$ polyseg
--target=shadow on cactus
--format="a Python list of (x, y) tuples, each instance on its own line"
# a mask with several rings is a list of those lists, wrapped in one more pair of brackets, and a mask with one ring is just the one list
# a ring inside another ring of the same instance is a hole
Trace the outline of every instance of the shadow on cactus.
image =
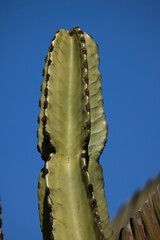
[[(71, 31), (62, 29), (57, 32), (51, 42), (48, 53), (45, 59), (46, 63), (43, 72), (44, 80), (41, 87), (42, 95), (39, 103), (40, 107), (40, 113), (38, 119), (39, 126), (38, 133), (38, 150), (41, 154), (42, 158), (45, 162), (45, 166), (41, 171), (39, 177), (38, 191), (40, 224), (43, 234), (43, 240), (113, 240), (112, 228), (109, 221), (108, 209), (104, 191), (104, 183), (103, 179), (102, 168), (99, 163), (99, 158), (107, 140), (107, 125), (103, 105), (101, 81), (101, 75), (98, 69), (99, 64), (98, 49), (97, 45), (91, 36), (83, 31), (78, 27), (73, 27)], [(150, 239), (150, 235), (145, 235), (146, 238), (138, 238), (137, 225), (129, 236), (128, 230), (121, 230), (118, 239)], [(156, 195), (156, 214), (160, 215), (160, 197), (159, 192)], [(147, 219), (142, 228), (149, 228)], [(139, 221), (136, 214), (133, 221)], [(157, 220), (158, 228), (157, 233), (159, 230), (159, 220)], [(146, 210), (144, 209), (144, 215)]]

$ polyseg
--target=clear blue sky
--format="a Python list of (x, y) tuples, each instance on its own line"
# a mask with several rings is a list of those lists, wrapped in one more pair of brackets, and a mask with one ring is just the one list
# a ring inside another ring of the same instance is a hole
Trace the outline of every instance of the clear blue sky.
[(20, 1), (0, 0), (0, 50), (1, 54), (0, 63), (0, 82), (1, 86), (0, 101), (1, 110), (0, 125), (0, 191), (3, 215), (3, 229), (5, 240), (29, 240), (42, 239), (39, 224), (37, 190), (39, 172), (43, 166), (43, 162), (36, 148), (37, 144), (36, 132), (38, 127), (37, 120), (39, 113), (38, 103), (40, 96), (40, 86), (43, 80), (42, 75), (42, 70), (44, 66), (44, 60), (51, 40), (57, 30), (63, 28), (70, 30), (74, 26), (80, 26), (82, 30), (92, 35), (99, 46), (100, 68), (102, 75), (103, 98), (107, 121), (109, 126), (108, 141), (100, 161), (104, 170), (105, 188), (111, 218), (123, 203), (131, 197), (135, 190), (143, 186), (148, 179), (158, 174), (160, 167), (160, 0), (105, 0), (57, 1), (27, 0)]

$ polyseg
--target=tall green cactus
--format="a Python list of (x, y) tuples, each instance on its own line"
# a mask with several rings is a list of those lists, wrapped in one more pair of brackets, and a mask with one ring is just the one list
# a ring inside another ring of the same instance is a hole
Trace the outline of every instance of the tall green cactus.
[(47, 56), (45, 60), (46, 62), (43, 72), (44, 78), (41, 88), (42, 93), (40, 101), (40, 114), (38, 118), (39, 125), (38, 134), (38, 149), (45, 163), (44, 167), (40, 172), (38, 188), (40, 222), (44, 240), (54, 239), (59, 240), (108, 240), (112, 239), (112, 231), (109, 220), (107, 204), (104, 192), (104, 183), (102, 173), (102, 168), (99, 163), (99, 158), (105, 145), (107, 137), (107, 125), (105, 118), (101, 88), (101, 75), (98, 69), (99, 61), (97, 45), (90, 35), (81, 31), (80, 27), (73, 27), (72, 32), (62, 29), (57, 32), (51, 42)]

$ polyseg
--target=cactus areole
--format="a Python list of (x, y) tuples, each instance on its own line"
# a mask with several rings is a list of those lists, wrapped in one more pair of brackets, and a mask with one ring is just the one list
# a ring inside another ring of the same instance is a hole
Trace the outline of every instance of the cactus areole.
[(38, 149), (45, 163), (44, 168), (40, 171), (38, 188), (39, 208), (40, 223), (44, 240), (107, 240), (112, 239), (112, 231), (109, 220), (107, 204), (104, 191), (104, 183), (102, 173), (102, 168), (99, 163), (99, 158), (107, 140), (107, 125), (103, 105), (101, 81), (101, 75), (98, 69), (99, 64), (98, 49), (97, 45), (91, 36), (83, 31), (78, 27), (73, 27), (71, 31), (60, 29), (55, 35), (51, 42), (48, 53), (45, 59), (45, 66), (43, 72), (44, 80), (41, 87), (42, 94), (39, 102), (40, 108), (40, 113), (38, 119), (39, 126), (38, 133)]

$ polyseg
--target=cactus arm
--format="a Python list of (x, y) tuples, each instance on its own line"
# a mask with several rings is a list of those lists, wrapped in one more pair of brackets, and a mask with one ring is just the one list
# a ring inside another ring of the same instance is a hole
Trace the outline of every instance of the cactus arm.
[(91, 112), (91, 131), (89, 145), (88, 147), (89, 161), (88, 171), (90, 175), (90, 180), (94, 187), (94, 194), (98, 204), (98, 212), (101, 223), (102, 230), (104, 234), (107, 239), (112, 236), (112, 231), (109, 220), (108, 210), (107, 203), (104, 191), (103, 171), (101, 166), (98, 161), (107, 140), (108, 126), (105, 119), (105, 113), (103, 107), (102, 89), (101, 84), (101, 75), (98, 68), (99, 64), (98, 47), (92, 37), (86, 33), (83, 35), (85, 36), (87, 52), (88, 69), (89, 83), (90, 100)]
[[(71, 32), (63, 29), (57, 32), (51, 43), (46, 60), (46, 64), (44, 70), (44, 81), (42, 85), (41, 110), (39, 115), (38, 144), (38, 149), (41, 153), (42, 157), (45, 161), (45, 167), (39, 178), (39, 201), (41, 226), (44, 240), (53, 239), (64, 240), (71, 239), (86, 240), (90, 239), (95, 240), (101, 240), (112, 239), (109, 226), (107, 221), (108, 233), (105, 229), (103, 221), (108, 219), (108, 215), (104, 218), (102, 213), (98, 213), (108, 207), (101, 198), (104, 198), (104, 191), (101, 189), (103, 185), (101, 167), (100, 170), (97, 161), (105, 142), (106, 136), (106, 123), (103, 109), (101, 92), (95, 93), (95, 87), (88, 86), (89, 80), (89, 76), (92, 77), (93, 72), (89, 73), (90, 69), (94, 68), (97, 75), (98, 65), (94, 66), (98, 59), (97, 52), (93, 49), (87, 48), (90, 43), (86, 46), (86, 34), (82, 32), (80, 28), (74, 27)], [(99, 88), (99, 76), (97, 82), (97, 78), (90, 83)], [(90, 56), (93, 55), (96, 59), (93, 63)], [(100, 121), (96, 119), (100, 112)], [(101, 211), (100, 205), (102, 201), (103, 206)], [(98, 180), (102, 182), (99, 184), (95, 183)], [(97, 140), (98, 148), (95, 148)], [(109, 212), (106, 209), (104, 214)], [(98, 107), (99, 102), (102, 107)], [(90, 162), (93, 158), (93, 164)], [(89, 58), (87, 56), (89, 50)], [(100, 191), (96, 188), (100, 187)], [(99, 192), (101, 197), (98, 197)], [(102, 136), (103, 139), (99, 141)], [(98, 170), (98, 173), (94, 172)]]

